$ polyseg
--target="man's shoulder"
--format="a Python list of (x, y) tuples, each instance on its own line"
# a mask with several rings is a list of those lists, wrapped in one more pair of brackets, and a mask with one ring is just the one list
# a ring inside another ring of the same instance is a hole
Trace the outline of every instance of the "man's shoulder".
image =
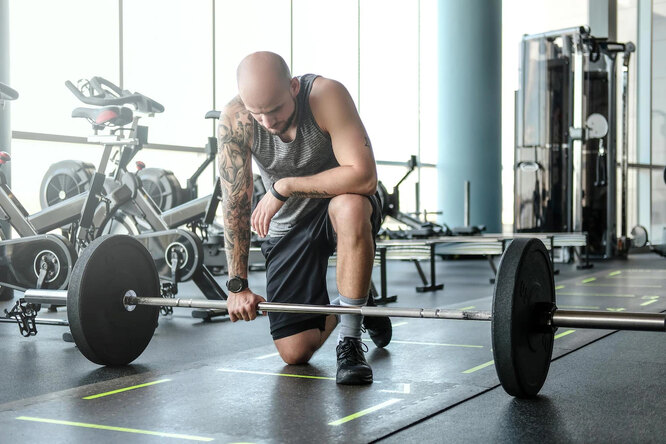
[(249, 113), (239, 95), (237, 95), (222, 108), (220, 118), (232, 121), (249, 121), (250, 117)]
[(328, 78), (318, 75), (313, 81), (311, 94), (322, 94), (333, 93), (338, 92), (345, 89), (344, 85), (340, 82), (336, 80)]

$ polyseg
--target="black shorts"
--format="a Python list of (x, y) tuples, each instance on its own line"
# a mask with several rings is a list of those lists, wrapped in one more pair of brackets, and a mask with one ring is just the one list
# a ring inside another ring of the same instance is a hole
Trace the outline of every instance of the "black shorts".
[[(267, 238), (260, 247), (266, 260), (266, 294), (269, 302), (274, 302), (319, 305), (330, 304), (327, 288), (326, 276), (329, 258), (336, 250), (336, 236), (328, 212), (329, 199), (322, 199), (322, 203), (291, 229), (285, 236)], [(306, 313), (269, 313), (271, 332), (274, 340), (290, 336), (311, 329), (324, 330), (326, 316)], [(381, 207), (377, 195), (368, 197), (373, 207), (371, 218), (373, 237), (378, 233), (381, 223)]]

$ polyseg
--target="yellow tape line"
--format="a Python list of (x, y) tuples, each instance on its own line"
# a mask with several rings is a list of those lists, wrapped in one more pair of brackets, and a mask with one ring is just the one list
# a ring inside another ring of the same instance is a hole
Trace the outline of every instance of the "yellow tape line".
[(492, 360), (485, 363), (475, 367), (462, 372), (464, 374), (469, 374), (477, 371), (487, 367), (494, 364), (494, 360)]
[(596, 281), (596, 278), (592, 277), (594, 278), (588, 278), (583, 280), (582, 283), (585, 284), (591, 282)]
[[(494, 364), (494, 360), (492, 360), (470, 369), (466, 370), (461, 373), (465, 374), (469, 374), (485, 368), (489, 366)], [(562, 337), (570, 334), (576, 331), (574, 330), (568, 330), (564, 332), (555, 336), (554, 339), (558, 339)]]
[(402, 400), (397, 398), (393, 398), (380, 404), (361, 411), (350, 415), (340, 419), (327, 423), (332, 426), (337, 426), (353, 420), (368, 414), (389, 406)]
[(99, 394), (88, 396), (81, 399), (88, 400), (95, 399), (115, 394), (123, 392), (153, 385), (165, 382), (171, 381), (171, 379), (163, 379), (161, 380), (155, 381), (138, 385), (133, 386), (119, 389)]
[(70, 426), (94, 429), (114, 431), (150, 435), (171, 438), (175, 438), (187, 440), (208, 442), (214, 440), (214, 438), (203, 437), (190, 435), (179, 434), (159, 432), (137, 429), (118, 427), (95, 424), (58, 420), (43, 418), (21, 416), (16, 418), (17, 420), (29, 421)]
[(573, 330), (568, 330), (559, 334), (555, 335), (554, 339), (558, 339), (562, 337), (566, 336), (575, 332), (575, 330), (571, 329)]
[(612, 276), (610, 277), (618, 275), (622, 273), (622, 271), (613, 271), (615, 272), (611, 272), (608, 276)]

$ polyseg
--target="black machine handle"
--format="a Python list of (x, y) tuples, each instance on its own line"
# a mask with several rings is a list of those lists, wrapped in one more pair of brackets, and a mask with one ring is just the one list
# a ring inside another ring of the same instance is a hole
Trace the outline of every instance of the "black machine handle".
[(18, 92), (7, 85), (2, 83), (0, 83), (0, 100), (5, 100), (9, 101), (11, 100), (15, 100), (19, 97), (19, 93)]
[(596, 161), (596, 175), (594, 185), (600, 187), (605, 187), (607, 183), (606, 164), (606, 154), (598, 154)]
[(216, 110), (211, 110), (206, 113), (205, 116), (206, 119), (219, 119), (221, 114), (221, 112)]
[[(160, 113), (164, 111), (164, 106), (144, 95), (137, 92), (133, 93), (127, 90), (123, 90), (114, 84), (101, 77), (91, 77), (80, 90), (70, 80), (66, 81), (65, 84), (70, 91), (82, 102), (90, 105), (100, 106), (121, 105), (131, 104), (135, 106), (137, 111), (147, 113)], [(89, 93), (85, 95), (82, 89)]]

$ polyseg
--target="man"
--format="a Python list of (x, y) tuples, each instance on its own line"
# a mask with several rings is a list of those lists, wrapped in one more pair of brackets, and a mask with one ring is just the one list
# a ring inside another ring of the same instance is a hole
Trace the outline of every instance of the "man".
[[(221, 112), (219, 128), (219, 168), (224, 201), (225, 244), (230, 280), (226, 283), (229, 290), (228, 310), (231, 321), (256, 319), (258, 303), (265, 299), (248, 288), (247, 279), (250, 226), (265, 240), (262, 246), (267, 268), (267, 295), (270, 301), (319, 305), (329, 304), (326, 282), (328, 259), (337, 249), (337, 283), (339, 295), (334, 302), (342, 306), (361, 306), (367, 303), (374, 255), (374, 237), (379, 228), (381, 211), (376, 195), (376, 166), (370, 142), (351, 97), (343, 85), (336, 81), (313, 75), (292, 78), (287, 65), (279, 55), (269, 52), (256, 52), (244, 58), (236, 70), (239, 93)], [(338, 323), (338, 317), (307, 314), (270, 313), (271, 334), (281, 357), (287, 364), (305, 364), (324, 342)], [(338, 367), (336, 381), (341, 384), (367, 384), (372, 382), (372, 371), (365, 359), (361, 333), (362, 322), (377, 346), (386, 346), (392, 337), (389, 318), (367, 318), (364, 323), (361, 315), (341, 315), (337, 348)], [(257, 162), (267, 192), (251, 214), (253, 185), (251, 163), (253, 158)]]

